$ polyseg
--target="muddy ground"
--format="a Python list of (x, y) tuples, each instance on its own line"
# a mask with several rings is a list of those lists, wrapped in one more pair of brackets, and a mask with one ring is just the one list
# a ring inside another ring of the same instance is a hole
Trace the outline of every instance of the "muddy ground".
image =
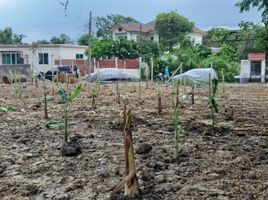
[[(163, 108), (162, 113), (158, 115), (157, 102), (157, 85), (152, 86), (148, 89), (142, 84), (141, 100), (139, 98), (138, 83), (119, 83), (121, 95), (128, 96), (133, 116), (133, 136), (139, 183), (141, 195), (135, 199), (151, 200), (208, 199), (268, 199), (268, 85), (251, 84), (245, 85), (227, 85), (224, 96), (220, 85), (217, 101), (219, 105), (219, 113), (216, 117), (216, 129), (212, 130), (207, 98), (208, 88), (196, 87), (195, 104), (191, 105), (191, 96), (187, 95), (192, 88), (181, 88), (180, 105), (180, 123), (184, 130), (180, 136), (181, 151), (179, 159), (174, 159), (174, 148), (173, 141), (174, 129), (172, 123), (172, 105), (175, 99), (173, 86), (161, 86)], [(58, 96), (52, 94), (51, 83), (48, 84), (49, 100), (48, 106), (49, 120), (44, 120), (43, 88), (36, 88), (30, 83), (24, 83), (22, 90), (22, 99), (18, 98), (13, 85), (0, 84), (0, 105), (12, 105), (17, 107), (17, 111), (0, 112), (0, 200), (49, 199), (61, 200), (68, 199), (109, 199), (111, 191), (124, 177), (122, 109), (123, 105), (116, 102), (116, 84), (109, 84), (101, 85), (100, 95), (96, 100), (96, 108), (92, 109), (91, 104), (92, 100), (91, 96), (93, 85), (84, 87), (81, 96), (75, 100), (71, 107), (69, 124), (70, 140), (79, 142), (82, 147), (82, 153), (76, 157), (62, 157), (61, 152), (64, 135), (63, 127), (49, 127), (46, 123), (57, 120), (61, 120), (63, 115), (61, 111), (62, 105)], [(124, 199), (122, 190), (114, 199)]]

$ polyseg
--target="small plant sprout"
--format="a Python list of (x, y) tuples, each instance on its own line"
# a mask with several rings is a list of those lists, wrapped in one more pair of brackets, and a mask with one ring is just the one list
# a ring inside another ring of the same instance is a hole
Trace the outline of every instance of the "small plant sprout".
[(69, 96), (66, 91), (62, 88), (59, 89), (58, 93), (63, 101), (64, 103), (64, 142), (67, 143), (68, 143), (68, 135), (69, 137), (68, 130), (68, 117), (69, 105), (73, 102), (75, 98), (79, 96), (82, 89), (82, 84), (80, 83), (72, 92)]
[(174, 105), (173, 118), (174, 132), (174, 136), (175, 152), (175, 158), (176, 160), (179, 156), (180, 149), (179, 144), (179, 136), (182, 129), (181, 128), (179, 124), (179, 116), (180, 108), (175, 106)]
[[(213, 85), (210, 91), (211, 91), (210, 95), (209, 96), (209, 106), (211, 114), (212, 122), (213, 130), (216, 130), (214, 129), (215, 127), (215, 116), (214, 114), (215, 112), (218, 113), (218, 110), (216, 101), (216, 97), (218, 86), (218, 79), (217, 81), (216, 79), (212, 81)], [(211, 80), (209, 80), (210, 82), (210, 86), (211, 84)]]
[(14, 94), (17, 98), (21, 99), (22, 95), (21, 85), (20, 78), (20, 77), (15, 74), (17, 73), (11, 73), (13, 72), (9, 71), (9, 75), (8, 78), (11, 85), (12, 83), (12, 85), (14, 89)]
[(96, 88), (96, 97), (99, 97), (101, 88), (100, 76), (100, 72), (98, 71), (97, 75)]
[(92, 105), (91, 105), (93, 110), (94, 108), (95, 110), (95, 104), (96, 106), (95, 102), (96, 103), (95, 99), (97, 98), (97, 92), (96, 94), (95, 89), (93, 89), (91, 94), (92, 100)]
[(159, 85), (157, 90), (158, 104), (158, 114), (161, 114), (162, 110), (161, 94), (161, 89)]

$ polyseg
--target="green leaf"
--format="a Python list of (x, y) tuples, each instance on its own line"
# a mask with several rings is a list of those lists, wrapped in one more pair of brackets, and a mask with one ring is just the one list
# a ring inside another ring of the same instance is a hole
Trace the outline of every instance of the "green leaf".
[(7, 112), (9, 110), (4, 106), (0, 106), (0, 112)]
[(52, 129), (62, 127), (60, 126), (64, 126), (64, 124), (62, 120), (52, 120), (54, 121), (50, 121), (40, 126), (42, 128)]
[(68, 101), (68, 96), (66, 92), (63, 88), (60, 88), (58, 92), (59, 95), (65, 103), (66, 102)]
[(77, 97), (79, 96), (82, 89), (82, 84), (80, 83), (74, 90), (70, 96), (69, 95), (68, 101), (71, 102)]
[(17, 108), (14, 106), (0, 106), (0, 112), (5, 112), (12, 111), (16, 111)]

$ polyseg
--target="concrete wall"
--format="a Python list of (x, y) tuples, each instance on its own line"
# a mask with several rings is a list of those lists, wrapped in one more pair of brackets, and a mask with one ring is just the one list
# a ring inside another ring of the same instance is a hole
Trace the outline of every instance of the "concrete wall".
[(200, 44), (200, 46), (203, 42), (203, 36), (198, 34), (192, 33), (190, 33), (186, 36), (188, 36), (191, 42), (193, 42), (194, 45)]
[(240, 81), (241, 83), (246, 82), (248, 82), (250, 78), (251, 68), (251, 66), (250, 61), (246, 60), (241, 60), (240, 69)]

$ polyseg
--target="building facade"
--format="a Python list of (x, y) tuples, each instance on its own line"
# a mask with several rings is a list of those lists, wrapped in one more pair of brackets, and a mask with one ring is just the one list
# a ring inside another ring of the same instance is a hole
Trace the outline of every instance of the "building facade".
[(84, 46), (62, 44), (58, 45), (50, 44), (34, 44), (32, 45), (0, 45), (0, 65), (12, 68), (12, 66), (25, 65), (30, 65), (32, 73), (35, 75), (39, 74), (39, 72), (44, 72), (56, 65), (55, 61), (67, 59), (72, 60), (81, 60), (85, 59), (85, 51), (88, 47)]

